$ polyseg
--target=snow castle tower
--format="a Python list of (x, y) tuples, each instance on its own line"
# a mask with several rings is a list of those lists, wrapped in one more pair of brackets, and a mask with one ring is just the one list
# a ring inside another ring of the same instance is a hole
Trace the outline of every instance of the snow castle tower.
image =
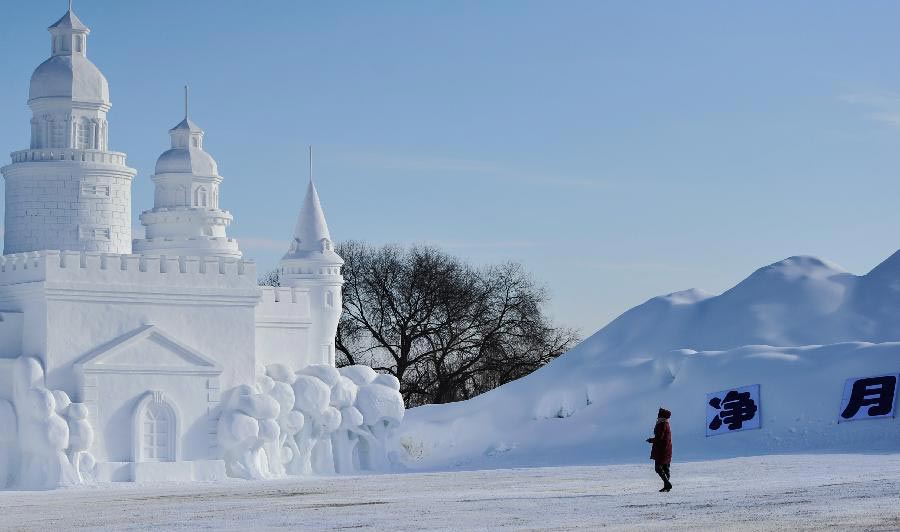
[(135, 253), (172, 256), (190, 255), (227, 257), (236, 259), (242, 256), (237, 241), (226, 236), (226, 229), (233, 219), (230, 213), (219, 208), (219, 187), (223, 179), (218, 173), (217, 162), (203, 149), (204, 131), (188, 118), (187, 91), (185, 86), (185, 118), (169, 132), (172, 146), (158, 158), (152, 179), (155, 184), (154, 207), (140, 215), (141, 222), (146, 228), (146, 238), (134, 240)]
[(336, 327), (341, 313), (342, 259), (335, 253), (315, 187), (310, 181), (290, 249), (280, 263), (284, 286), (258, 286), (255, 263), (243, 257), (236, 241), (225, 235), (233, 216), (219, 207), (220, 177), (216, 162), (204, 149), (204, 132), (187, 116), (170, 131), (171, 147), (158, 158), (152, 178), (156, 188), (153, 207), (140, 215), (147, 237), (131, 241), (131, 184), (136, 172), (125, 165), (125, 154), (108, 151), (107, 111), (110, 107), (107, 80), (85, 57), (87, 28), (70, 10), (50, 28), (53, 55), (35, 70), (31, 80), (32, 138), (30, 149), (12, 153), (12, 164), (2, 168), (6, 190), (5, 254), (0, 257), (0, 488), (43, 489), (95, 481), (217, 480), (229, 476), (258, 479), (314, 473), (325, 474), (387, 467), (388, 431), (404, 417), (398, 380), (363, 367), (334, 368)]
[(313, 360), (320, 354), (319, 364), (335, 365), (335, 341), (336, 331), (342, 308), (341, 288), (344, 281), (340, 271), (344, 261), (335, 251), (315, 185), (311, 178), (295, 229), (291, 246), (280, 262), (281, 285), (308, 291), (310, 299), (311, 320), (318, 325), (311, 329), (308, 341), (308, 353)]
[(111, 107), (107, 79), (86, 56), (89, 28), (70, 10), (48, 29), (51, 35), (51, 57), (38, 66), (31, 78), (28, 104), (32, 111), (30, 148), (12, 153), (12, 164), (0, 169), (5, 179), (5, 229), (4, 254), (43, 250), (90, 251), (127, 254), (131, 252), (131, 184), (136, 171), (126, 166), (126, 154), (109, 151), (107, 113)]

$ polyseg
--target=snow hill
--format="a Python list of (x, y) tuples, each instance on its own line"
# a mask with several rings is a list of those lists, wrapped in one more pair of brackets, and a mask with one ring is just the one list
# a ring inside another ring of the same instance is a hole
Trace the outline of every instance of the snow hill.
[[(772, 453), (900, 451), (900, 420), (890, 419), (837, 423), (845, 379), (900, 372), (900, 251), (863, 276), (854, 275), (829, 262), (806, 256), (792, 257), (760, 269), (720, 296), (692, 290), (656, 297), (632, 309), (547, 366), (526, 377), (468, 401), (409, 410), (394, 442), (397, 458), (410, 469), (506, 467), (624, 462), (648, 459), (649, 447), (643, 440), (650, 435), (659, 405), (671, 409), (675, 461)], [(761, 384), (762, 429), (705, 437), (706, 393), (750, 384)]]

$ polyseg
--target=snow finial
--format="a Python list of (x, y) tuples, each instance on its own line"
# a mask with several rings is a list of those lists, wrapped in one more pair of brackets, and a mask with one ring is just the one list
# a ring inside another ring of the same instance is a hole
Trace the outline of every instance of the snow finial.
[(309, 182), (311, 183), (313, 182), (312, 171), (312, 145), (308, 145), (309, 151)]
[(185, 117), (184, 115), (185, 120), (187, 120), (189, 116), (188, 112), (189, 110), (189, 86), (186, 84), (184, 87), (184, 109)]
[(73, 0), (69, 0), (68, 3), (68, 11), (71, 12), (73, 8)]

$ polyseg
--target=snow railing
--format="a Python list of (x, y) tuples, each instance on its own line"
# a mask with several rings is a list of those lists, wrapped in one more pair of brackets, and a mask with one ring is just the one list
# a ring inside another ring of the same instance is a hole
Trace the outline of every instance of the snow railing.
[(32, 149), (16, 151), (11, 154), (12, 163), (35, 162), (73, 161), (101, 163), (102, 164), (112, 164), (120, 166), (124, 166), (126, 161), (126, 154), (121, 152), (112, 152), (95, 150), (58, 148), (47, 148), (43, 149)]
[(0, 284), (13, 284), (46, 280), (115, 283), (152, 283), (155, 279), (177, 285), (234, 286), (256, 285), (256, 267), (254, 261), (219, 257), (179, 256), (175, 257), (109, 253), (49, 250), (8, 255), (0, 257)]

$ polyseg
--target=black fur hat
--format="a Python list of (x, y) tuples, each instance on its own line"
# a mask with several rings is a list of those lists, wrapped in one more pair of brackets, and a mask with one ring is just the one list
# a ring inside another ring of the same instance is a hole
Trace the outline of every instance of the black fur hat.
[(658, 418), (668, 419), (671, 417), (671, 413), (668, 409), (660, 408), (658, 412)]

